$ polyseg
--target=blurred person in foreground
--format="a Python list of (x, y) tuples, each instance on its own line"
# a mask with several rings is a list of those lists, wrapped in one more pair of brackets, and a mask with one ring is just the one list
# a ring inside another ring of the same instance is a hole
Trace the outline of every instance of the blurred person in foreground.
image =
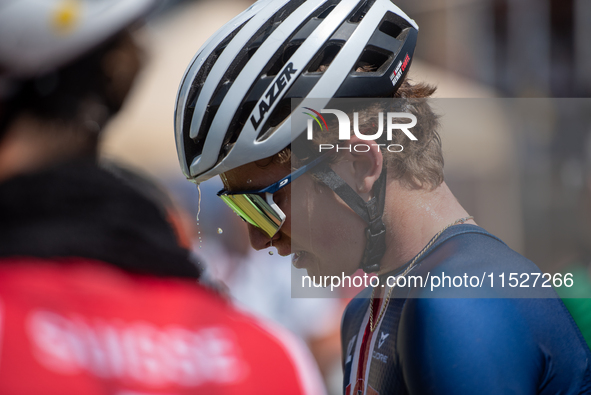
[[(499, 273), (511, 274), (541, 275), (538, 267), (476, 224), (443, 182), (443, 159), (437, 119), (427, 100), (435, 88), (406, 80), (419, 30), (417, 24), (389, 0), (364, 1), (360, 0), (259, 1), (218, 31), (195, 56), (184, 76), (177, 96), (175, 127), (179, 161), (186, 177), (197, 184), (219, 174), (225, 186), (218, 194), (248, 225), (251, 244), (255, 249), (276, 248), (281, 255), (293, 254), (293, 263), (321, 281), (328, 276), (350, 276), (359, 268), (378, 275), (376, 283), (350, 302), (342, 321), (343, 390), (346, 395), (375, 394), (591, 394), (590, 352), (571, 317), (551, 287), (528, 284), (526, 288), (501, 287)], [(386, 135), (376, 118), (389, 112), (400, 113), (416, 122)], [(494, 272), (496, 287), (487, 281), (481, 288), (451, 286), (451, 278), (478, 280)], [(406, 285), (412, 276), (416, 284), (446, 274), (450, 285), (433, 289)], [(347, 112), (335, 109), (336, 99), (354, 98)], [(355, 111), (364, 130), (346, 130)], [(342, 149), (321, 153), (320, 143), (334, 146), (339, 143)], [(404, 146), (394, 152), (370, 143)], [(350, 132), (339, 141), (327, 131)], [(308, 129), (300, 113), (308, 112)], [(357, 99), (385, 98), (369, 103)]]
[(169, 221), (170, 204), (157, 197), (150, 182), (120, 168), (109, 166), (109, 171), (97, 166), (97, 149), (102, 129), (121, 107), (139, 69), (142, 55), (132, 38), (131, 27), (151, 10), (155, 2), (146, 0), (107, 0), (77, 1), (20, 0), (0, 2), (0, 394), (122, 394), (126, 393), (207, 394), (317, 394), (323, 391), (305, 353), (301, 354), (290, 336), (234, 309), (222, 298), (196, 283), (200, 273)]

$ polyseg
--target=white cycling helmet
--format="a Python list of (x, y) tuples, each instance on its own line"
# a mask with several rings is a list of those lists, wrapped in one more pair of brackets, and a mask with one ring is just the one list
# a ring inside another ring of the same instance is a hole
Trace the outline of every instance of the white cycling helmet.
[[(178, 92), (175, 110), (175, 138), (180, 165), (186, 177), (197, 183), (247, 163), (274, 155), (289, 145), (296, 136), (290, 128), (291, 99), (327, 99), (334, 98), (391, 97), (402, 82), (410, 67), (398, 67), (403, 63), (409, 64), (413, 56), (418, 30), (417, 24), (389, 0), (260, 0), (228, 23), (212, 36), (196, 54), (185, 73)], [(375, 71), (357, 72), (358, 66), (372, 65)]]
[(82, 55), (121, 31), (145, 15), (156, 4), (156, 0), (0, 0), (0, 75), (5, 79), (25, 79), (54, 70)]

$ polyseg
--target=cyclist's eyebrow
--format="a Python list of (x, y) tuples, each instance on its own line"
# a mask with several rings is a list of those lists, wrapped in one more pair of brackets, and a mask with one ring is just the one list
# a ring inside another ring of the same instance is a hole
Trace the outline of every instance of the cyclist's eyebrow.
[(259, 188), (255, 185), (252, 186), (249, 184), (243, 188), (239, 187), (240, 188), (230, 188), (229, 182), (224, 172), (219, 175), (224, 187), (223, 191), (231, 193), (236, 192), (243, 192), (251, 190), (256, 190), (264, 188), (264, 186), (260, 188)]
[(265, 185), (261, 185), (245, 182), (245, 186), (236, 188), (229, 189), (229, 183), (227, 177), (224, 173), (220, 173), (220, 178), (224, 186), (223, 192), (234, 193), (238, 193), (252, 191), (257, 191), (265, 188), (273, 184)]
[(243, 187), (235, 188), (231, 190), (226, 190), (227, 192), (232, 193), (250, 192), (257, 193), (257, 191), (259, 191), (268, 187), (271, 185), (275, 184), (276, 182), (267, 185), (251, 184), (246, 185)]

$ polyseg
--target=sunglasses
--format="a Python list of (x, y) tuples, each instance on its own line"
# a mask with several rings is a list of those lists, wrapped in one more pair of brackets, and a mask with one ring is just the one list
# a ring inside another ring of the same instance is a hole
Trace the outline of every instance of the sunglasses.
[(290, 174), (269, 186), (259, 190), (254, 191), (234, 192), (223, 190), (219, 191), (217, 194), (242, 220), (258, 228), (271, 239), (279, 230), (285, 221), (286, 215), (273, 200), (273, 194), (277, 192), (308, 171), (329, 157), (327, 154), (323, 154), (309, 163), (301, 167)]

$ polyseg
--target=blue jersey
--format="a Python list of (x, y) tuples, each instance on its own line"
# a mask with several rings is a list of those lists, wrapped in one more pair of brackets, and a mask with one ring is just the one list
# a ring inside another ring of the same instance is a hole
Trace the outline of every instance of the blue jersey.
[[(572, 318), (552, 288), (537, 288), (530, 298), (511, 293), (506, 281), (501, 288), (500, 273), (540, 273), (536, 265), (512, 250), (500, 240), (477, 226), (465, 224), (451, 227), (443, 233), (407, 274), (429, 281), (429, 276), (478, 276), (484, 284), (484, 288), (473, 289), (467, 286), (439, 288), (433, 294), (428, 287), (397, 287), (374, 333), (369, 330), (369, 306), (371, 289), (367, 289), (349, 303), (343, 318), (342, 333), (345, 395), (378, 394), (467, 394), (591, 394), (590, 352)], [(375, 321), (381, 308), (381, 300), (375, 299), (373, 308)], [(391, 274), (396, 275), (404, 271), (404, 267)]]

